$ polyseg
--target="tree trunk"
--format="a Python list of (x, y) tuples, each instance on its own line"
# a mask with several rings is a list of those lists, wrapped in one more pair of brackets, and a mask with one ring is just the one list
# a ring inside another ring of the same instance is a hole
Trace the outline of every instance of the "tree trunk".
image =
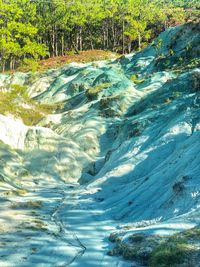
[(79, 50), (79, 34), (80, 33), (76, 32), (76, 49)]
[(103, 22), (103, 47), (104, 51), (106, 47), (106, 31), (105, 22)]
[(131, 53), (131, 46), (132, 42), (133, 41), (129, 40), (128, 47), (128, 53)]
[(91, 49), (92, 50), (94, 50), (94, 48), (93, 35), (92, 30), (89, 30), (90, 41)]
[(57, 28), (55, 25), (55, 55), (58, 56), (58, 37)]
[(72, 45), (77, 55), (78, 53), (79, 55), (79, 53), (78, 49), (76, 45), (72, 40)]
[(52, 55), (54, 58), (55, 54), (55, 30), (53, 25), (52, 30)]
[(115, 35), (115, 27), (113, 19), (112, 21), (112, 38), (113, 44), (112, 51), (116, 50), (115, 49), (116, 44)]
[(80, 27), (79, 32), (79, 48), (81, 52), (82, 50), (82, 27)]
[(12, 56), (10, 59), (10, 70), (12, 70)]
[(15, 68), (15, 61), (16, 63), (15, 57), (13, 58), (13, 62), (12, 67), (14, 71)]
[(61, 42), (61, 53), (63, 57), (64, 55), (64, 41), (65, 35), (64, 37), (64, 32), (62, 33)]
[(124, 31), (124, 19), (122, 22), (122, 53), (125, 54), (125, 44)]
[(2, 65), (2, 71), (4, 74), (5, 70), (5, 62), (6, 64), (5, 60), (3, 60)]
[(107, 28), (106, 26), (107, 30), (107, 33), (106, 42), (107, 40), (106, 44), (106, 48), (109, 49), (109, 28), (108, 24), (109, 22), (107, 20)]
[(139, 32), (138, 39), (138, 48), (140, 52), (141, 49), (141, 36)]
[(165, 19), (164, 25), (164, 29), (167, 30), (168, 27), (167, 22)]
[(91, 49), (92, 51), (94, 48), (92, 39), (90, 39)]

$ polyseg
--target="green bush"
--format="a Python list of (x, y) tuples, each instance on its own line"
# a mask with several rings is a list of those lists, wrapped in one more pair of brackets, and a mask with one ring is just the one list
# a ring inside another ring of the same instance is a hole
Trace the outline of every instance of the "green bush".
[(172, 237), (167, 240), (155, 248), (150, 257), (149, 264), (150, 267), (168, 267), (183, 263), (186, 254), (189, 250), (188, 245), (185, 239), (178, 237)]
[(35, 72), (39, 70), (39, 65), (38, 61), (30, 58), (25, 58), (23, 61), (22, 66), (20, 68), (21, 71), (26, 71), (24, 72), (30, 71)]

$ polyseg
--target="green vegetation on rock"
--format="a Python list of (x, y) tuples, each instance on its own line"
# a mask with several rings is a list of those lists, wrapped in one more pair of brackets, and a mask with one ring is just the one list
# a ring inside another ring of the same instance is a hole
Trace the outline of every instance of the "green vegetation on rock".
[(188, 242), (184, 239), (180, 237), (175, 237), (170, 238), (164, 242), (154, 249), (150, 257), (149, 264), (150, 267), (156, 267), (158, 266), (163, 267), (176, 266), (176, 264), (180, 264), (184, 262), (184, 258), (185, 258), (190, 249)]
[(138, 79), (137, 75), (134, 74), (130, 77), (131, 81), (132, 81), (137, 84), (143, 83), (145, 80), (143, 79)]
[[(156, 235), (146, 235), (142, 233), (138, 234), (133, 234), (129, 236), (129, 240), (123, 241), (122, 237), (115, 233), (110, 235), (109, 240), (115, 244), (114, 248), (108, 251), (108, 255), (113, 256), (121, 255), (124, 259), (137, 261), (146, 264), (150, 267), (164, 267), (187, 266), (196, 266), (195, 263), (197, 263), (200, 255), (200, 251), (198, 247), (200, 240), (200, 231), (199, 226), (191, 229), (181, 232), (170, 237), (163, 237)], [(194, 259), (191, 263), (191, 256)]]
[(95, 85), (96, 86), (90, 88), (86, 91), (86, 95), (89, 99), (93, 99), (97, 97), (97, 95), (105, 89), (109, 87), (110, 85), (111, 87), (111, 83), (102, 83)]
[(53, 112), (57, 107), (57, 105), (43, 104), (41, 104), (31, 99), (28, 95), (27, 91), (27, 87), (15, 84), (8, 88), (1, 88), (0, 91), (0, 114), (9, 114), (22, 119), (25, 124), (29, 126), (34, 125), (40, 121), (45, 115)]

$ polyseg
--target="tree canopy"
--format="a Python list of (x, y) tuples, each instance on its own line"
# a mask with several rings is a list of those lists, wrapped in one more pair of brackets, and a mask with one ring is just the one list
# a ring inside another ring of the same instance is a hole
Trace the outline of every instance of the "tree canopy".
[(198, 0), (105, 0), (37, 0), (0, 0), (0, 65), (2, 72), (6, 69), (13, 69), (21, 64), (25, 64), (46, 57), (52, 57), (66, 54), (69, 51), (73, 50), (77, 53), (82, 50), (93, 49), (98, 49), (109, 50), (120, 53), (126, 53), (143, 47), (163, 30), (168, 27), (182, 23), (186, 20), (197, 17), (200, 9), (200, 5)]

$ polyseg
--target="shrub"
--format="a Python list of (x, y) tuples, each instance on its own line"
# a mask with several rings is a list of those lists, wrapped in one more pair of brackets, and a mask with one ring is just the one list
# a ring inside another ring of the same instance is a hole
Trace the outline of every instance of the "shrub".
[(121, 239), (118, 235), (117, 233), (111, 233), (109, 237), (109, 241), (113, 243), (118, 242), (122, 241), (121, 240)]
[(134, 234), (130, 236), (129, 239), (131, 242), (136, 243), (134, 242), (138, 243), (144, 241), (145, 238), (144, 234)]
[(122, 242), (118, 243), (117, 244), (112, 250), (108, 251), (107, 255), (112, 256), (121, 255), (124, 259), (128, 260), (132, 260), (136, 258), (137, 253), (136, 248), (133, 248), (135, 247), (129, 245)]
[(39, 70), (39, 65), (38, 61), (35, 60), (30, 58), (25, 58), (23, 61), (22, 65), (19, 69), (22, 71), (26, 71), (24, 72), (30, 71), (35, 72)]
[(10, 96), (13, 98), (18, 96), (26, 98), (28, 97), (27, 91), (27, 87), (25, 86), (24, 86), (17, 84), (12, 84), (11, 87)]
[(163, 267), (176, 266), (174, 265), (179, 264), (183, 263), (185, 256), (189, 249), (188, 246), (187, 242), (182, 238), (178, 237), (172, 237), (155, 248), (150, 257), (149, 264), (150, 267)]
[(185, 238), (194, 239), (198, 239), (199, 241), (200, 237), (200, 229), (199, 227), (195, 227), (193, 228), (188, 230), (182, 233), (182, 234), (184, 237)]

